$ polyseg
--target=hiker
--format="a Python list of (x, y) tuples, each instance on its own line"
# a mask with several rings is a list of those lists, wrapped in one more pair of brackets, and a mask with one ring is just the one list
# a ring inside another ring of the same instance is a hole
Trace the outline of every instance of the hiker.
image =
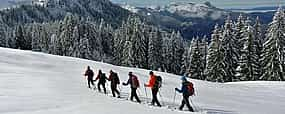
[(94, 86), (95, 85), (93, 81), (94, 73), (91, 69), (90, 66), (87, 66), (87, 70), (85, 72), (84, 76), (87, 76), (88, 86), (88, 88), (91, 88), (90, 84), (92, 84)]
[(103, 90), (104, 88), (104, 93), (107, 94), (105, 86), (106, 80), (107, 78), (104, 72), (103, 74), (101, 69), (100, 71), (99, 69), (99, 72), (95, 80), (95, 81), (99, 80), (98, 84), (97, 84), (99, 92), (101, 92), (100, 84), (101, 86), (102, 84)]
[(110, 74), (108, 79), (111, 83), (111, 90), (114, 98), (115, 96), (116, 98), (115, 91), (117, 94), (119, 99), (120, 97), (120, 93), (117, 89), (117, 85), (120, 84), (120, 81), (117, 73), (116, 73), (111, 70), (110, 69)]
[(194, 112), (194, 111), (189, 102), (189, 97), (193, 95), (194, 93), (193, 83), (192, 83), (188, 81), (187, 80), (185, 76), (184, 76), (182, 77), (181, 78), (182, 82), (182, 86), (181, 89), (175, 88), (176, 91), (183, 94), (183, 97), (181, 105), (179, 108), (179, 110), (183, 110), (184, 105), (186, 104), (187, 108), (188, 106), (189, 111)]
[(158, 100), (157, 97), (157, 95), (159, 91), (160, 85), (161, 87), (161, 81), (160, 83), (157, 77), (157, 76), (154, 75), (153, 71), (150, 71), (149, 76), (150, 74), (150, 79), (148, 83), (149, 84), (145, 84), (145, 87), (150, 87), (152, 91), (152, 100), (151, 105), (155, 105), (156, 102), (157, 106), (161, 107), (161, 105)]
[(138, 96), (136, 92), (137, 88), (139, 88), (139, 82), (137, 76), (133, 75), (132, 72), (128, 72), (130, 73), (127, 75), (129, 75), (129, 79), (128, 79), (127, 83), (123, 83), (124, 86), (128, 86), (126, 85), (130, 84), (131, 90), (131, 95), (130, 100), (133, 101), (133, 97), (135, 97), (138, 103), (141, 103), (140, 98), (139, 100)]

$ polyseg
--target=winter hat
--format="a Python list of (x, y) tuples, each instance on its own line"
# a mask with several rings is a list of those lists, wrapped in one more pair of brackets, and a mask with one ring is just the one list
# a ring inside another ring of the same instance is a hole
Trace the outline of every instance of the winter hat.
[(127, 75), (131, 76), (132, 74), (132, 72), (128, 72), (130, 73)]
[(151, 72), (148, 74), (153, 75), (153, 71), (149, 71)]

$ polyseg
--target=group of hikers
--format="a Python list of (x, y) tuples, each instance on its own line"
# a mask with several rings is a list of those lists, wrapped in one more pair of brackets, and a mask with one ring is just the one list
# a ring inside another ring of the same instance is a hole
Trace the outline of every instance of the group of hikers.
[[(118, 73), (115, 72), (111, 70), (110, 71), (109, 77), (106, 77), (106, 74), (101, 71), (103, 70), (99, 70), (97, 77), (93, 81), (94, 75), (93, 69), (92, 71), (89, 65), (86, 70), (84, 76), (88, 77), (87, 78), (88, 84), (88, 88), (91, 88), (91, 85), (95, 87), (94, 81), (96, 82), (98, 79), (97, 87), (99, 92), (101, 92), (101, 90), (100, 86), (102, 86), (105, 94), (107, 94), (106, 87), (105, 85), (106, 81), (110, 81), (111, 90), (113, 97), (116, 97), (121, 98), (120, 93), (117, 88), (117, 87), (120, 83), (120, 79), (119, 78)], [(192, 84), (190, 81), (187, 81), (187, 78), (184, 76), (181, 77), (182, 82), (182, 86), (181, 89), (175, 88), (175, 92), (176, 91), (183, 94), (183, 97), (182, 102), (179, 108), (179, 110), (183, 110), (184, 105), (188, 106), (189, 111), (194, 112), (193, 108), (191, 106), (188, 98), (194, 94), (193, 82)], [(152, 98), (151, 105), (155, 105), (155, 103), (158, 107), (162, 107), (159, 101), (158, 100), (157, 95), (162, 84), (162, 79), (160, 76), (156, 76), (153, 71), (150, 71), (149, 76), (150, 74), (150, 78), (148, 83), (144, 84), (145, 87), (147, 87), (151, 88), (152, 94)], [(130, 85), (131, 90), (131, 94), (130, 99), (132, 102), (134, 97), (138, 103), (142, 103), (138, 96), (137, 91), (137, 90), (140, 86), (139, 82), (138, 77), (131, 72), (129, 72), (128, 75), (129, 77), (127, 81), (121, 84), (125, 86)]]

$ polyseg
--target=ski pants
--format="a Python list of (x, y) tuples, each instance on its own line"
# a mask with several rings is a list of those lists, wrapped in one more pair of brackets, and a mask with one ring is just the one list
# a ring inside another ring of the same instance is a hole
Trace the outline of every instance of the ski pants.
[(130, 100), (133, 101), (133, 97), (135, 97), (138, 103), (139, 102), (140, 103), (141, 102), (136, 92), (137, 88), (131, 88), (131, 95)]
[(104, 93), (107, 94), (106, 90), (105, 83), (100, 82), (97, 84), (99, 92), (101, 92), (100, 84), (101, 86), (102, 84), (103, 90), (104, 88)]
[(156, 102), (157, 106), (161, 106), (161, 105), (158, 100), (157, 96), (159, 89), (160, 88), (152, 88), (152, 100), (151, 104), (154, 105)]
[(92, 78), (88, 78), (87, 81), (88, 79), (88, 87), (91, 88), (91, 84), (94, 86), (95, 85), (94, 82)]
[(117, 84), (115, 84), (111, 83), (111, 89), (113, 97), (116, 97), (115, 93), (117, 93), (118, 97), (120, 97), (120, 93), (117, 88)]
[(180, 105), (179, 110), (182, 110), (185, 104), (186, 104), (187, 108), (188, 106), (189, 111), (195, 112), (194, 111), (189, 102), (189, 96), (187, 95), (183, 95), (183, 98), (181, 106)]

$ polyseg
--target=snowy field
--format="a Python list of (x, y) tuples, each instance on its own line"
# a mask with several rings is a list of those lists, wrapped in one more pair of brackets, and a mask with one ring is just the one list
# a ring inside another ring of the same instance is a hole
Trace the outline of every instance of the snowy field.
[[(165, 107), (159, 108), (124, 100), (128, 95), (129, 87), (120, 86), (122, 93), (122, 99), (112, 98), (110, 94), (106, 95), (88, 89), (85, 78), (82, 75), (89, 64), (97, 75), (97, 69), (102, 69), (106, 74), (111, 69), (119, 73), (120, 78), (123, 82), (128, 78), (127, 73), (131, 71), (138, 76), (142, 86), (148, 79), (148, 70), (115, 66), (103, 63), (68, 57), (61, 57), (28, 51), (24, 51), (0, 48), (0, 113), (3, 114), (168, 114), (189, 113), (191, 112), (173, 111)], [(191, 98), (194, 104), (194, 109), (198, 110), (197, 114), (285, 114), (285, 82), (244, 82), (220, 84), (195, 80), (192, 80), (196, 89), (196, 96)], [(174, 87), (180, 87), (180, 78), (175, 75), (164, 73), (154, 72), (163, 77), (163, 86), (161, 90), (161, 97), (159, 98), (163, 105), (173, 106)], [(151, 101), (146, 97), (143, 86), (138, 91), (140, 97), (143, 102)], [(181, 98), (181, 94), (176, 96), (175, 106), (179, 106)], [(148, 97), (150, 97), (150, 90), (148, 89)], [(109, 86), (106, 90), (110, 91)]]

